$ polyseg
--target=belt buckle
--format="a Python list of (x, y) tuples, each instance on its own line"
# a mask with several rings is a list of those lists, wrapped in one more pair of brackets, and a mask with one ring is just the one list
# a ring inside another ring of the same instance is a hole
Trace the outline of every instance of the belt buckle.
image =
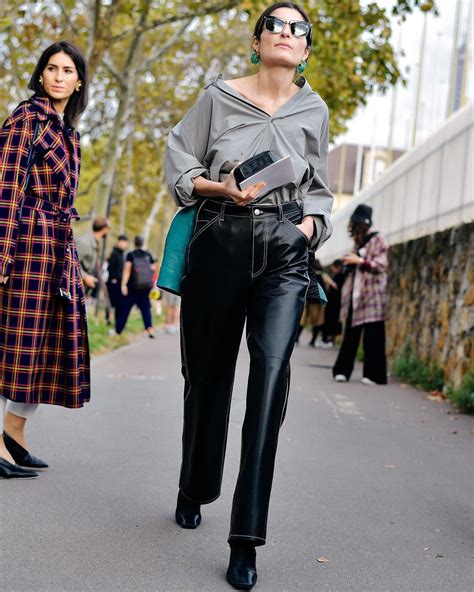
[(60, 297), (64, 298), (70, 301), (72, 300), (72, 298), (70, 292), (60, 287), (59, 289), (59, 293)]

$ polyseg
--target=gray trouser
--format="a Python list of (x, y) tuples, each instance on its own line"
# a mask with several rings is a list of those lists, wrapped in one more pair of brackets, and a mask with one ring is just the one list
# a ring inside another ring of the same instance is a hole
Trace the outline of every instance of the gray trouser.
[(20, 403), (5, 399), (4, 397), (0, 395), (0, 434), (3, 434), (4, 426), (4, 414), (7, 412), (22, 418), (29, 419), (33, 416), (39, 404), (28, 404)]

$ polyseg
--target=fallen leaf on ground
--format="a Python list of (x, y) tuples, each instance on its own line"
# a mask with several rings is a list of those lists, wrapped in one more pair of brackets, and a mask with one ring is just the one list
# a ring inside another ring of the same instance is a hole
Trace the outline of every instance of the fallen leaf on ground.
[(430, 550), (430, 547), (426, 547), (425, 549), (424, 547), (424, 551), (426, 551)]
[(444, 556), (443, 555), (438, 553), (435, 557), (438, 558), (443, 558)]
[(330, 560), (324, 557), (318, 557), (317, 560), (317, 562), (322, 563), (328, 563)]
[(395, 465), (392, 465), (384, 464), (384, 468), (389, 469), (394, 469), (395, 467)]
[(427, 395), (427, 398), (432, 401), (441, 402), (442, 402), (446, 399), (440, 391), (433, 391)]

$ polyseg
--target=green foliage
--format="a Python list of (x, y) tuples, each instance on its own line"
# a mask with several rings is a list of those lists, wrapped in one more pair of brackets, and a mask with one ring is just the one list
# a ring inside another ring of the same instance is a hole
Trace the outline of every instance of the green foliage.
[(436, 4), (433, 0), (397, 0), (392, 9), (392, 15), (399, 16), (402, 20), (406, 20), (406, 15), (412, 13), (415, 9), (419, 9), (423, 12), (433, 12), (436, 16), (440, 15), (437, 9)]
[[(15, 105), (29, 95), (27, 84), (38, 56), (45, 47), (57, 39), (71, 39), (84, 51), (89, 61), (91, 84), (90, 105), (81, 122), (83, 161), (78, 207), (81, 213), (105, 213), (105, 204), (111, 196), (113, 228), (118, 230), (120, 206), (123, 196), (127, 193), (126, 231), (132, 234), (141, 230), (163, 184), (163, 144), (168, 131), (194, 103), (205, 82), (222, 73), (225, 78), (235, 78), (255, 71), (249, 60), (252, 26), (261, 11), (269, 4), (260, 0), (166, 0), (96, 0), (21, 0), (3, 0), (0, 4), (0, 119), (4, 118)], [(314, 25), (314, 46), (305, 75), (329, 106), (332, 139), (345, 131), (347, 122), (374, 91), (384, 92), (401, 78), (391, 43), (390, 11), (373, 2), (363, 4), (357, 0), (308, 0), (305, 6)], [(434, 3), (427, 0), (393, 0), (391, 12), (402, 18), (416, 10), (436, 12)], [(154, 244), (158, 244), (174, 206), (169, 199), (156, 219), (152, 235)], [(124, 148), (128, 137), (132, 138), (131, 152)]]
[(472, 370), (464, 375), (461, 385), (458, 389), (451, 387), (447, 390), (447, 396), (462, 412), (473, 414), (474, 412), (474, 371)]
[(395, 358), (392, 364), (392, 369), (395, 375), (406, 382), (427, 391), (442, 391), (444, 386), (444, 381), (443, 370), (437, 365), (428, 365), (424, 362), (413, 352), (408, 351)]

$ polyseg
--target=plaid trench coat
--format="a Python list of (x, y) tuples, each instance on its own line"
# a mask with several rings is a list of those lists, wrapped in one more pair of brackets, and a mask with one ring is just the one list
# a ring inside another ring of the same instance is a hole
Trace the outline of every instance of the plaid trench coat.
[[(79, 217), (73, 206), (77, 191), (80, 166), (79, 134), (66, 127), (48, 99), (34, 96), (17, 107), (0, 130), (0, 274), (10, 276), (7, 284), (0, 285), (0, 394), (11, 400), (30, 404), (37, 403), (55, 404), (71, 408), (82, 407), (90, 398), (90, 366), (84, 291), (70, 222)], [(39, 122), (38, 135), (34, 142), (35, 156), (26, 188), (26, 165), (37, 122)]]
[(387, 300), (387, 274), (388, 260), (387, 256), (388, 248), (386, 240), (378, 233), (374, 234), (367, 243), (356, 251), (364, 260), (363, 264), (359, 265), (355, 270), (347, 276), (342, 289), (341, 302), (341, 320), (344, 324), (347, 318), (351, 301), (353, 309), (351, 327), (384, 320)]

